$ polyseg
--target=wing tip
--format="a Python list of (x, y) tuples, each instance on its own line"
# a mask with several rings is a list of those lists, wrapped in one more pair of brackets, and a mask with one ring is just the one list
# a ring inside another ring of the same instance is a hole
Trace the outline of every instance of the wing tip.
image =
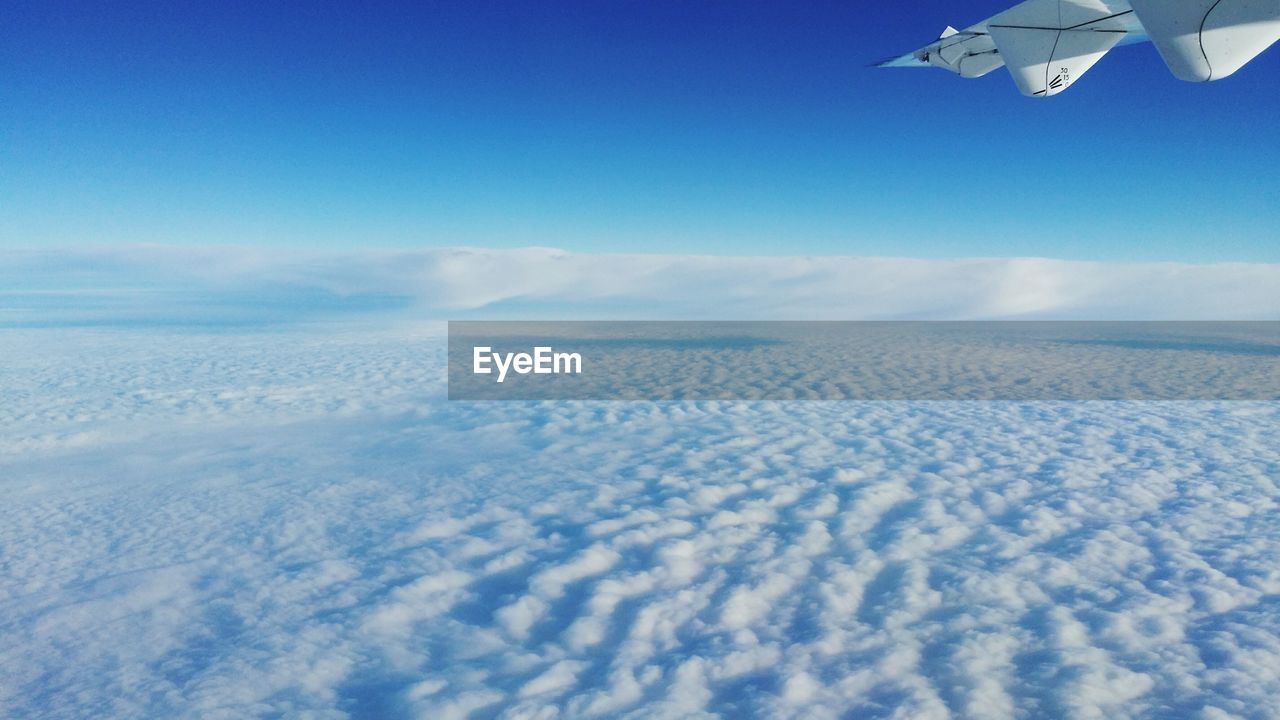
[(888, 57), (871, 63), (867, 67), (881, 68), (890, 67), (890, 68), (915, 67), (925, 67), (929, 64), (918, 57), (917, 52)]

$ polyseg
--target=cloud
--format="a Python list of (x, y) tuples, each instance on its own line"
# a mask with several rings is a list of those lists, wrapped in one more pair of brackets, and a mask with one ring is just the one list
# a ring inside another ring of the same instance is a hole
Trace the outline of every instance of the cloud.
[(1276, 528), (1280, 409), (1268, 403), (449, 403), (441, 397), (439, 339), (408, 332), (172, 332), (60, 329), (7, 331), (0, 358), (14, 379), (0, 416), (11, 442), (0, 448), (6, 499), (0, 511), (5, 570), (0, 582), (0, 711), (16, 717), (467, 717), (948, 717), (1267, 716), (1280, 692), (1280, 542)]
[(329, 253), (226, 247), (140, 246), (114, 248), (0, 251), (0, 285), (11, 289), (0, 297), (0, 322), (16, 323), (105, 321), (110, 319), (278, 321), (339, 314), (394, 312), (417, 318), (519, 317), (687, 319), (965, 319), (1024, 318), (1235, 320), (1280, 319), (1280, 264), (1210, 264), (1085, 262), (1035, 258), (930, 259), (853, 257), (760, 257), (594, 254), (539, 248), (499, 250), (475, 248)]

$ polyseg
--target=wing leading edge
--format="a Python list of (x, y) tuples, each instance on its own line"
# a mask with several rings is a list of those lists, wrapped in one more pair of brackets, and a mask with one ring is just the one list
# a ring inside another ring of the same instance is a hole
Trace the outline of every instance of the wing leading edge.
[(1029, 97), (1047, 97), (1063, 92), (1116, 45), (1152, 39), (1175, 76), (1189, 80), (1211, 80), (1229, 76), (1280, 38), (1280, 0), (1028, 0), (962, 31), (948, 27), (937, 40), (916, 51), (878, 63), (880, 67), (939, 67), (966, 78), (980, 77), (1000, 67), (1006, 66), (1020, 91)]

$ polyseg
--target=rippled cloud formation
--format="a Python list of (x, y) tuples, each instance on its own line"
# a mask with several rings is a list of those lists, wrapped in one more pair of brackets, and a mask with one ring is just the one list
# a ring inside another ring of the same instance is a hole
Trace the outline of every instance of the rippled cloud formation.
[(0, 411), (0, 538), (4, 571), (0, 578), (0, 708), (13, 717), (795, 717), (1269, 717), (1280, 692), (1280, 408), (1268, 403), (451, 403), (444, 400), (444, 344), (435, 329), (295, 329), (158, 328), (8, 329), (0, 353), (6, 375)]

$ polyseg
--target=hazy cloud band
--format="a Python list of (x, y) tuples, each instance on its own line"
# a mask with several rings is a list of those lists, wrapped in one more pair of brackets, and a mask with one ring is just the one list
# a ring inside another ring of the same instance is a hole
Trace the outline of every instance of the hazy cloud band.
[(331, 252), (141, 245), (124, 247), (0, 251), (0, 322), (12, 324), (121, 320), (269, 322), (339, 314), (396, 312), (427, 319), (502, 317), (685, 319), (949, 319), (1280, 320), (1280, 264), (1113, 263), (1027, 258), (752, 257), (576, 253), (544, 248), (506, 249), (454, 248), (402, 251)]

